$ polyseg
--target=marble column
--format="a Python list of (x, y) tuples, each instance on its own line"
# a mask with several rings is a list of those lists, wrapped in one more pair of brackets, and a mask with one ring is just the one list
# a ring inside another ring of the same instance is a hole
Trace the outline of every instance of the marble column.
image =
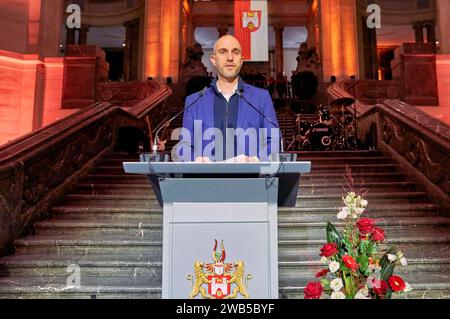
[(79, 30), (79, 34), (78, 43), (79, 45), (83, 45), (87, 44), (87, 37), (89, 30), (89, 26), (87, 25), (81, 25), (81, 28)]
[(436, 40), (437, 42), (435, 27), (435, 22), (433, 21), (426, 21), (424, 25), (425, 25), (427, 33), (427, 41), (433, 48), (433, 52), (437, 51), (436, 50)]
[(138, 72), (137, 67), (138, 67), (139, 47), (139, 27), (140, 23), (139, 19), (133, 19), (133, 20), (125, 22), (124, 26), (126, 29), (124, 60), (124, 81), (133, 81), (138, 79), (137, 76)]
[(76, 29), (74, 28), (67, 28), (66, 26), (66, 45), (74, 45), (75, 43), (75, 39)]
[(219, 24), (218, 28), (217, 29), (219, 34), (219, 38), (227, 34), (229, 30), (227, 24)]
[(423, 30), (423, 23), (421, 22), (417, 22), (413, 24), (412, 28), (414, 29), (415, 33), (415, 42), (418, 43), (424, 43)]
[(284, 67), (283, 44), (283, 36), (284, 26), (280, 25), (274, 25), (273, 28), (274, 28), (275, 36), (275, 71), (276, 75), (283, 74)]
[(341, 78), (348, 77), (354, 74), (358, 79), (360, 76), (360, 71), (359, 64), (364, 62), (358, 60), (358, 43), (356, 17), (357, 13), (355, 0), (330, 0), (319, 2), (320, 26), (320, 34), (322, 70), (324, 80), (328, 81), (332, 75)]
[(449, 18), (450, 14), (450, 1), (446, 0), (436, 0), (437, 10), (437, 22), (439, 30), (439, 38), (440, 54), (450, 54), (450, 22)]
[(146, 0), (145, 5), (146, 17), (144, 34), (145, 34), (144, 47), (145, 45), (145, 67), (144, 78), (151, 77), (156, 80), (165, 81), (166, 77), (171, 77), (174, 82), (178, 82), (182, 43), (181, 45), (181, 9), (179, 0)]

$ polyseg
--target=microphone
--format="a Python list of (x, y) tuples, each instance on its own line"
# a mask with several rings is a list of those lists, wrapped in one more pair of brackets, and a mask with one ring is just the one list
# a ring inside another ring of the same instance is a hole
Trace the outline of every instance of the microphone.
[[(296, 161), (297, 159), (297, 154), (295, 153), (284, 153), (283, 139), (281, 135), (280, 138), (280, 153), (278, 154), (273, 154), (271, 155), (276, 155), (274, 159), (275, 160), (282, 162), (289, 162)], [(280, 127), (275, 123), (268, 117), (251, 103), (251, 102), (246, 99), (243, 93), (244, 88), (239, 90), (236, 90), (236, 92), (240, 98), (241, 98), (251, 107), (267, 120), (267, 121), (280, 130)]]
[(250, 102), (246, 99), (243, 93), (244, 88), (239, 90), (236, 90), (236, 92), (240, 98), (242, 98), (245, 102), (262, 116), (270, 123), (274, 126), (279, 129), (279, 126), (273, 122), (273, 121), (257, 108)]
[(158, 135), (160, 132), (164, 127), (168, 127), (173, 120), (182, 114), (188, 109), (194, 105), (195, 104), (196, 104), (199, 99), (204, 96), (209, 87), (205, 86), (200, 92), (199, 95), (195, 100), (172, 117), (163, 123), (158, 129), (155, 134), (154, 140), (152, 148), (153, 154), (152, 152), (152, 156), (155, 160), (157, 157), (158, 142), (159, 140)]

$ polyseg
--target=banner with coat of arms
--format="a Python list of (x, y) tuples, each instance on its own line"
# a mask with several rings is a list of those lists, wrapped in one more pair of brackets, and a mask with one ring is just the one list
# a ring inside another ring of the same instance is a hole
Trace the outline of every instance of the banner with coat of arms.
[(268, 21), (267, 0), (235, 0), (234, 5), (234, 24), (235, 36), (240, 42), (242, 46), (243, 56), (244, 60), (249, 61), (268, 61)]

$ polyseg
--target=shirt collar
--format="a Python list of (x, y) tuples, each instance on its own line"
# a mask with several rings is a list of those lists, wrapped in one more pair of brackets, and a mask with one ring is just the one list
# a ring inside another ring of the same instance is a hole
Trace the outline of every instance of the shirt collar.
[[(217, 85), (218, 77), (215, 77), (211, 83), (211, 85), (218, 94), (226, 94), (222, 91), (221, 91)], [(239, 76), (237, 84), (237, 86), (235, 87), (233, 92), (237, 91), (236, 90), (236, 89), (240, 91), (244, 88), (244, 83), (241, 77)]]

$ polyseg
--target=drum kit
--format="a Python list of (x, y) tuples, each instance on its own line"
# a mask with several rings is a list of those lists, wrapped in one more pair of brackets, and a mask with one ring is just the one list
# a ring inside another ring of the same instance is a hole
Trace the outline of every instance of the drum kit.
[[(351, 112), (345, 110), (345, 107), (353, 104), (354, 100), (345, 98), (337, 100), (330, 103), (330, 109), (321, 105), (317, 107), (313, 104), (306, 102), (291, 105), (291, 109), (296, 114), (294, 134), (292, 141), (286, 148), (287, 151), (304, 150), (351, 150), (357, 148), (355, 117)], [(305, 103), (309, 104), (308, 108), (311, 109), (314, 105), (315, 112), (308, 114), (304, 114)]]

